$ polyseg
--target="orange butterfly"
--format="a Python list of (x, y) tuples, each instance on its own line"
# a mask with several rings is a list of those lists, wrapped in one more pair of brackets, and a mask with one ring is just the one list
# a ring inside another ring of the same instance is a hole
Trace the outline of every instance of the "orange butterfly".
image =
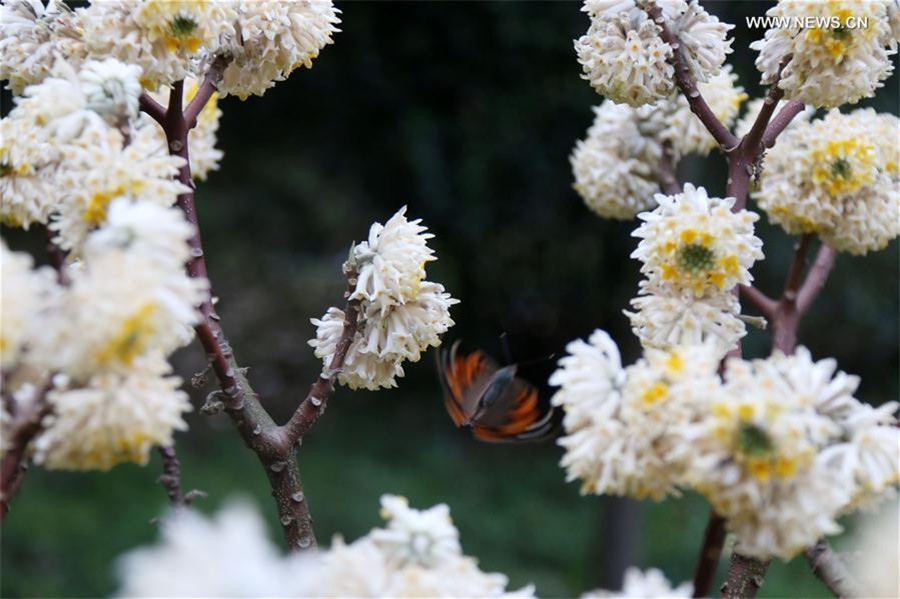
[(556, 432), (553, 420), (554, 409), (550, 407), (543, 412), (539, 405), (538, 390), (531, 384), (516, 376), (517, 368), (515, 364), (501, 368), (487, 355), (477, 350), (467, 355), (456, 355), (460, 341), (456, 341), (448, 351), (442, 348), (437, 355), (438, 372), (444, 389), (444, 400), (446, 408), (457, 427), (471, 427), (474, 436), (480, 440), (492, 442), (539, 441), (550, 437)]

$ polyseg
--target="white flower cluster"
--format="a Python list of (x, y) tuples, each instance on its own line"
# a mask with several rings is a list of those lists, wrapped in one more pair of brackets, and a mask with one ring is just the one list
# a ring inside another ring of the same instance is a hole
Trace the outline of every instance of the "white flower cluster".
[[(173, 376), (165, 356), (191, 339), (191, 325), (197, 320), (196, 307), (205, 291), (205, 281), (188, 278), (184, 271), (192, 229), (177, 209), (120, 198), (111, 203), (107, 226), (88, 235), (80, 260), (62, 266), (66, 284), (58, 284), (49, 269), (30, 270), (30, 260), (3, 247), (3, 309), (2, 360), (6, 381), (14, 391), (40, 388), (52, 380), (46, 399), (53, 410), (33, 445), (36, 462), (50, 468), (79, 469), (108, 468), (122, 461), (146, 462), (151, 446), (170, 443), (174, 430), (186, 428), (181, 415), (191, 408), (186, 394), (178, 389), (181, 380)], [(4, 426), (14, 421), (4, 418)]]
[(8, 80), (9, 88), (16, 94), (20, 94), (27, 85), (39, 82), (50, 75), (58, 55), (65, 57), (73, 64), (78, 64), (88, 55), (76, 15), (63, 0), (50, 0), (46, 5), (40, 0), (8, 0), (0, 5), (0, 80)]
[(0, 6), (0, 79), (9, 79), (11, 88), (18, 94), (28, 85), (38, 83), (51, 74), (55, 62), (60, 56), (77, 67), (83, 60), (113, 58), (142, 69), (141, 85), (151, 91), (188, 77), (201, 78), (218, 55), (232, 59), (226, 69), (220, 92), (241, 96), (260, 95), (300, 66), (311, 67), (312, 61), (337, 31), (338, 11), (329, 0), (101, 0), (71, 11), (62, 0), (53, 0), (45, 7), (41, 0), (13, 0)]
[[(436, 259), (426, 242), (432, 237), (418, 220), (408, 221), (403, 207), (383, 225), (375, 222), (370, 229), (368, 240), (358, 244), (352, 249), (349, 263), (356, 272), (355, 287), (348, 299), (360, 301), (358, 325), (337, 381), (354, 388), (376, 389), (396, 386), (396, 378), (404, 375), (402, 361), (409, 360), (415, 362), (428, 347), (440, 345), (440, 336), (454, 324), (448, 309), (458, 302), (439, 284), (424, 280), (426, 262)], [(322, 318), (310, 320), (317, 328), (316, 338), (309, 341), (317, 357), (323, 360), (323, 372), (327, 372), (344, 331), (344, 311), (332, 306)]]
[[(264, 524), (254, 509), (240, 504), (226, 508), (212, 522), (192, 511), (177, 512), (163, 527), (163, 543), (157, 547), (137, 549), (123, 556), (120, 562), (121, 596), (232, 596), (390, 597), (533, 597), (533, 587), (529, 586), (515, 592), (506, 592), (507, 577), (501, 574), (481, 572), (475, 559), (462, 554), (457, 532), (443, 503), (422, 512), (409, 507), (404, 497), (382, 496), (382, 514), (388, 521), (387, 528), (375, 528), (367, 535), (348, 545), (336, 536), (330, 549), (321, 551), (316, 556), (302, 555), (282, 557), (266, 537)], [(222, 552), (242, 555), (236, 567), (220, 568)]]
[(224, 37), (221, 47), (207, 56), (224, 52), (234, 57), (224, 72), (224, 78), (219, 88), (223, 94), (233, 94), (245, 99), (249, 95), (261, 95), (276, 82), (286, 79), (292, 71), (300, 67), (310, 68), (319, 51), (332, 41), (332, 35), (338, 31), (339, 13), (330, 0), (258, 0), (234, 3), (237, 15), (231, 32)]
[(778, 143), (767, 155), (760, 189), (753, 196), (771, 220), (792, 233), (816, 233), (828, 244), (836, 249), (858, 255), (883, 248), (900, 233), (900, 130), (900, 120), (893, 115), (876, 113), (873, 109), (857, 110), (844, 115), (835, 109), (820, 119), (798, 122), (783, 134)]
[(634, 331), (645, 346), (662, 348), (713, 341), (723, 356), (745, 333), (745, 325), (737, 318), (741, 307), (731, 292), (737, 284), (748, 284), (752, 279), (749, 270), (755, 261), (763, 257), (761, 240), (754, 235), (754, 223), (759, 216), (747, 210), (732, 212), (733, 198), (709, 198), (705, 190), (687, 183), (682, 194), (673, 196), (657, 195), (658, 208), (638, 215), (644, 222), (632, 234), (642, 240), (631, 256), (642, 261), (641, 272), (648, 276), (640, 285), (639, 296), (631, 301), (636, 312), (627, 312)]
[(900, 22), (894, 0), (807, 1), (803, 0), (782, 0), (765, 14), (788, 22), (767, 30), (764, 39), (755, 41), (750, 47), (760, 52), (755, 64), (763, 75), (762, 83), (771, 83), (776, 79), (781, 64), (786, 56), (791, 56), (778, 83), (788, 99), (797, 98), (818, 107), (835, 107), (845, 103), (855, 103), (861, 98), (870, 97), (894, 69), (889, 57), (896, 52)]
[[(696, 115), (692, 112), (686, 99), (679, 94), (658, 101), (656, 105), (634, 108), (607, 100), (594, 109), (595, 119), (584, 140), (578, 141), (570, 159), (575, 180), (574, 187), (590, 209), (603, 218), (632, 220), (637, 214), (656, 207), (652, 196), (660, 191), (660, 163), (663, 157), (663, 144), (668, 144), (674, 164), (682, 156), (692, 153), (706, 155), (716, 147), (716, 142)], [(746, 95), (741, 87), (735, 85), (737, 77), (728, 65), (707, 82), (698, 86), (716, 116), (728, 126), (733, 122)]]
[(581, 479), (582, 491), (659, 499), (684, 487), (703, 494), (717, 512), (727, 518), (742, 553), (763, 558), (779, 556), (787, 559), (823, 535), (840, 531), (835, 519), (841, 514), (892, 495), (900, 475), (900, 433), (893, 414), (899, 405), (894, 401), (876, 409), (853, 398), (859, 379), (837, 371), (834, 360), (814, 361), (804, 347), (791, 356), (777, 354), (763, 361), (729, 360), (723, 377), (717, 374), (719, 355), (710, 344), (677, 347), (667, 351), (647, 350), (644, 360), (623, 369), (615, 343), (602, 331), (596, 331), (588, 343), (573, 341), (549, 383), (561, 387), (551, 401), (565, 409), (564, 425), (567, 433), (559, 442), (567, 451), (561, 463), (567, 470), (569, 480)]
[(591, 591), (582, 595), (580, 599), (668, 599), (692, 597), (693, 589), (692, 583), (688, 582), (683, 583), (674, 589), (670, 582), (660, 570), (652, 568), (644, 572), (634, 567), (629, 567), (624, 573), (622, 590), (618, 592), (613, 592), (602, 590)]
[(868, 516), (856, 533), (853, 542), (853, 555), (858, 558), (849, 564), (857, 582), (861, 586), (862, 596), (888, 598), (900, 596), (900, 575), (896, 566), (900, 561), (900, 544), (896, 543), (900, 535), (900, 504), (895, 499), (883, 506), (879, 513), (872, 516)]
[[(674, 93), (674, 70), (669, 61), (674, 49), (659, 37), (661, 28), (651, 20), (636, 0), (585, 0), (583, 10), (590, 16), (591, 24), (587, 33), (575, 42), (575, 48), (584, 71), (583, 78), (589, 81), (597, 92), (613, 101), (637, 107), (668, 97)], [(696, 79), (703, 82), (717, 74), (731, 48), (727, 33), (733, 26), (722, 23), (705, 11), (696, 0), (669, 0), (661, 3), (662, 12), (669, 28), (680, 37), (689, 68)]]
[(137, 119), (137, 102), (141, 89), (137, 69), (110, 59), (85, 62), (78, 74), (66, 62), (57, 63), (57, 76), (48, 77), (39, 84), (27, 87), (14, 108), (2, 122), (3, 138), (0, 148), (0, 193), (3, 221), (10, 225), (27, 227), (33, 223), (49, 223), (59, 247), (79, 253), (87, 234), (106, 221), (108, 206), (113, 199), (120, 198), (168, 206), (174, 204), (178, 194), (189, 190), (173, 179), (184, 161), (169, 154), (156, 126), (132, 128)]

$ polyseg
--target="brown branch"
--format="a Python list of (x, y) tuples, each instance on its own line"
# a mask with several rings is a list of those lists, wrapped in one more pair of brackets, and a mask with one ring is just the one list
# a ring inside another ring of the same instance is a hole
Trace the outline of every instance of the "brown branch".
[(863, 597), (863, 592), (859, 583), (850, 572), (838, 553), (834, 552), (826, 540), (822, 538), (815, 544), (806, 549), (805, 556), (812, 571), (829, 589), (838, 598), (843, 599), (853, 597)]
[(732, 555), (726, 580), (721, 587), (721, 599), (753, 599), (763, 584), (765, 575), (769, 562), (746, 557), (736, 552)]
[(782, 301), (795, 303), (797, 298), (797, 292), (801, 283), (803, 273), (806, 266), (806, 257), (813, 235), (808, 233), (801, 236), (795, 247), (795, 254), (787, 276), (784, 288)]
[(834, 265), (837, 253), (834, 249), (823, 243), (820, 247), (813, 265), (810, 270), (804, 282), (797, 293), (797, 309), (800, 315), (804, 315), (807, 312), (814, 301), (823, 288)]
[(27, 467), (26, 461), (28, 445), (42, 429), (44, 418), (52, 412), (52, 407), (46, 400), (47, 393), (52, 389), (52, 376), (50, 379), (27, 405), (26, 410), (18, 409), (8, 430), (4, 433), (6, 449), (0, 465), (0, 521), (4, 520), (10, 508), (10, 503), (21, 487)]
[(223, 78), (223, 73), (225, 69), (231, 61), (231, 56), (221, 54), (216, 56), (211, 65), (192, 100), (188, 104), (184, 111), (184, 119), (187, 123), (189, 129), (195, 127), (197, 118), (199, 114), (216, 91)]
[(762, 315), (771, 320), (774, 316), (777, 305), (776, 301), (770, 298), (763, 292), (757, 288), (751, 285), (742, 285), (739, 287), (741, 296), (746, 299), (758, 309)]
[(139, 97), (139, 109), (147, 114), (158, 123), (162, 125), (167, 110), (144, 90)]
[(804, 103), (799, 100), (791, 100), (772, 118), (762, 137), (763, 145), (767, 148), (774, 147), (776, 139), (787, 127), (797, 115), (805, 109)]
[(742, 140), (741, 145), (748, 159), (753, 160), (758, 156), (762, 149), (761, 144), (772, 116), (778, 103), (783, 96), (784, 92), (779, 86), (780, 77), (783, 70), (791, 58), (790, 54), (782, 59), (777, 73), (769, 88), (761, 109), (749, 131)]
[(170, 447), (158, 447), (161, 460), (163, 473), (157, 480), (165, 489), (171, 505), (174, 507), (189, 507), (197, 497), (205, 497), (206, 493), (195, 489), (185, 493), (182, 490), (181, 479), (181, 467), (177, 455), (174, 444)]
[(718, 564), (721, 554), (726, 532), (726, 520), (714, 512), (711, 512), (704, 535), (704, 539), (698, 559), (693, 578), (693, 597), (708, 597), (715, 578)]
[[(256, 454), (265, 471), (276, 502), (286, 541), (291, 549), (308, 549), (316, 546), (312, 523), (300, 478), (294, 446), (263, 407), (236, 360), (212, 303), (212, 291), (211, 286), (199, 307), (201, 319), (194, 329), (218, 380), (224, 410), (233, 422), (245, 444)], [(170, 154), (177, 155), (185, 160), (176, 178), (189, 189), (178, 196), (176, 203), (192, 226), (194, 232), (189, 240), (191, 257), (186, 266), (189, 276), (208, 280), (208, 276), (196, 210), (194, 191), (195, 187), (191, 175), (188, 146), (189, 123), (183, 110), (183, 80), (173, 85), (169, 95), (169, 103), (163, 115), (158, 119), (165, 133)], [(192, 113), (199, 114), (203, 107), (200, 98), (189, 106)], [(205, 78), (212, 82), (218, 79), (213, 73)], [(154, 106), (146, 101), (147, 111), (155, 111)]]
[(662, 145), (662, 155), (657, 172), (659, 182), (662, 192), (668, 195), (675, 195), (681, 193), (682, 188), (678, 181), (676, 173), (676, 163), (671, 140), (665, 140)]
[(676, 83), (687, 100), (692, 111), (701, 121), (719, 145), (723, 152), (727, 154), (737, 147), (740, 140), (718, 119), (703, 97), (698, 88), (696, 80), (690, 70), (684, 50), (684, 46), (678, 36), (668, 28), (661, 9), (654, 0), (643, 0), (639, 5), (660, 28), (660, 38), (672, 48), (671, 63), (674, 69)]
[(345, 358), (357, 331), (361, 300), (350, 297), (356, 288), (357, 280), (357, 273), (354, 266), (345, 266), (345, 272), (348, 282), (348, 288), (344, 296), (348, 298), (346, 304), (342, 334), (330, 363), (327, 371), (323, 371), (312, 385), (307, 396), (288, 421), (281, 429), (291, 443), (297, 443), (315, 423), (319, 417), (325, 410), (327, 401), (333, 392), (336, 379), (343, 367)]

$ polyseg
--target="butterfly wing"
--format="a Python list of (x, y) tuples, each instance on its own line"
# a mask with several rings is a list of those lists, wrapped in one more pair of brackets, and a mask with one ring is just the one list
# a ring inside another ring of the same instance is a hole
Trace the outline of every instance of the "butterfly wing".
[(478, 439), (491, 442), (512, 442), (539, 441), (551, 436), (556, 432), (553, 418), (555, 410), (551, 407), (541, 409), (537, 388), (520, 378), (512, 378), (501, 391), (497, 399), (473, 424), (473, 434)]
[(443, 349), (438, 353), (438, 371), (444, 390), (444, 400), (446, 408), (457, 427), (469, 425), (478, 408), (481, 397), (490, 384), (494, 374), (498, 368), (495, 362), (480, 350), (466, 355), (458, 355), (458, 349), (460, 342), (456, 341), (448, 351)]

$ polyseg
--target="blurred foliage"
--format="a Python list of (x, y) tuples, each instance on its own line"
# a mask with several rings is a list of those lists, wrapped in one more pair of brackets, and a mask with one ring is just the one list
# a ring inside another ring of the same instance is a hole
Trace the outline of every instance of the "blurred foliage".
[[(260, 98), (224, 100), (220, 144), (226, 154), (221, 170), (198, 188), (199, 209), (211, 276), (220, 299), (219, 310), (240, 362), (277, 419), (285, 419), (321, 368), (305, 343), (314, 333), (308, 320), (341, 300), (340, 265), (352, 240), (364, 239), (371, 221), (383, 221), (404, 204), (431, 228), (439, 261), (429, 266), (429, 279), (442, 282), (462, 302), (453, 310), (457, 326), (448, 334), (502, 357), (497, 336), (507, 331), (514, 360), (525, 360), (563, 351), (567, 342), (603, 326), (619, 342), (627, 363), (640, 354), (622, 311), (636, 291), (639, 265), (631, 259), (633, 223), (604, 221), (590, 214), (572, 189), (567, 155), (593, 119), (590, 107), (601, 100), (580, 77), (571, 42), (588, 28), (577, 2), (343, 3), (343, 31), (309, 71), (299, 71)], [(557, 464), (562, 451), (553, 444), (513, 447), (479, 444), (453, 428), (444, 411), (430, 356), (408, 367), (399, 389), (371, 394), (339, 389), (300, 451), (302, 474), (321, 543), (337, 532), (352, 540), (378, 524), (378, 496), (386, 492), (405, 494), (415, 507), (448, 502), (467, 553), (478, 556), (484, 570), (508, 572), (513, 588), (534, 581), (541, 596), (572, 596), (600, 584), (617, 589), (623, 564), (662, 568), (675, 583), (689, 579), (707, 515), (705, 503), (693, 495), (655, 505), (579, 495)], [(2, 596), (99, 596), (115, 590), (113, 561), (121, 552), (156, 537), (150, 520), (166, 511), (157, 458), (146, 467), (121, 466), (108, 473), (31, 472), (2, 530)], [(898, 396), (898, 243), (865, 259), (841, 255), (823, 296), (802, 326), (800, 338), (818, 356), (834, 356), (844, 370), (862, 375), (861, 397), (876, 404)], [(212, 510), (233, 495), (252, 496), (270, 521), (273, 540), (281, 538), (262, 470), (224, 420), (194, 414), (189, 433), (177, 436), (186, 487), (210, 492), (197, 509)], [(762, 94), (748, 44), (763, 32), (746, 30), (742, 16), (764, 12), (767, 2), (713, 2), (707, 8), (736, 25), (733, 64), (750, 96)], [(786, 273), (792, 242), (780, 229), (761, 224), (767, 259), (753, 270), (761, 288), (776, 295)], [(826, 596), (801, 559), (773, 565), (761, 596)], [(725, 185), (721, 158), (685, 161), (681, 174), (720, 196)], [(186, 378), (202, 367), (202, 353), (193, 345), (176, 355), (176, 368)], [(895, 75), (870, 105), (897, 113), (898, 79)], [(753, 331), (744, 346), (748, 356), (764, 356), (770, 347), (767, 332)], [(547, 360), (525, 370), (535, 383), (545, 382), (553, 364)], [(191, 391), (198, 407), (206, 391)]]

